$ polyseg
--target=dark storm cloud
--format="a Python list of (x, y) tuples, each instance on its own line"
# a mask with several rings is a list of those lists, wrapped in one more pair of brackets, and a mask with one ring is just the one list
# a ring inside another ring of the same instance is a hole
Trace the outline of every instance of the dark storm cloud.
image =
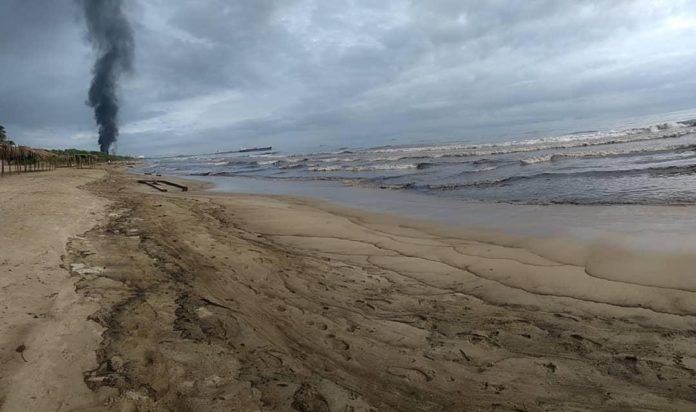
[[(125, 84), (121, 151), (169, 153), (233, 148), (262, 140), (281, 147), (312, 148), (320, 144), (365, 145), (432, 139), (449, 140), (521, 135), (532, 130), (550, 131), (609, 124), (612, 119), (693, 107), (695, 56), (689, 45), (696, 32), (696, 8), (690, 2), (598, 0), (564, 1), (456, 1), (360, 0), (328, 2), (315, 0), (203, 1), (129, 1), (129, 9), (139, 47), (136, 52), (137, 74)], [(51, 141), (49, 130), (71, 135), (73, 144), (88, 145), (89, 117), (80, 106), (85, 87), (78, 80), (89, 51), (79, 32), (69, 0), (47, 2), (50, 13), (32, 3), (12, 0), (0, 6), (1, 55), (13, 81), (1, 83), (0, 122), (41, 143)], [(23, 35), (10, 38), (5, 23)]]
[(88, 112), (80, 103), (85, 99), (77, 80), (89, 72), (89, 66), (82, 67), (81, 32), (75, 21), (75, 11), (70, 2), (52, 1), (46, 2), (15, 0), (0, 1), (0, 65), (2, 72), (0, 83), (0, 123), (11, 126), (7, 129), (17, 134), (22, 130), (43, 129), (68, 125), (83, 124), (80, 120)]

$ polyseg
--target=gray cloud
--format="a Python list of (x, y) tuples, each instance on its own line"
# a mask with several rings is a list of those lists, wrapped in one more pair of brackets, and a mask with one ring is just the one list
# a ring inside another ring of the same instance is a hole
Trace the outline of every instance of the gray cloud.
[[(265, 142), (289, 150), (308, 150), (323, 144), (334, 146), (358, 146), (433, 140), (495, 139), (609, 126), (627, 117), (693, 108), (695, 55), (690, 46), (696, 32), (696, 7), (686, 1), (661, 2), (608, 0), (556, 1), (468, 1), (350, 0), (331, 2), (315, 0), (270, 1), (130, 0), (128, 7), (137, 42), (135, 75), (122, 88), (123, 111), (120, 152), (161, 154), (225, 149)], [(0, 83), (0, 120), (17, 140), (36, 145), (96, 147), (91, 116), (84, 103), (91, 56), (72, 1), (38, 2), (7, 0), (0, 4), (0, 56), (4, 81)]]

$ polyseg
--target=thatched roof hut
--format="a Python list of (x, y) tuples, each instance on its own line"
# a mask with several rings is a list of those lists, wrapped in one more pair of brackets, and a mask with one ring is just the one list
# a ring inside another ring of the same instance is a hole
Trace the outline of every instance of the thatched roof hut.
[(0, 144), (0, 159), (10, 162), (30, 159), (37, 160), (44, 160), (57, 157), (54, 153), (41, 149), (36, 149), (23, 146), (19, 146), (3, 144)]
[(13, 173), (46, 170), (53, 169), (59, 159), (57, 155), (46, 150), (29, 148), (29, 147), (6, 144), (0, 144), (0, 175), (7, 173)]
[(26, 148), (24, 148), (28, 150), (33, 157), (44, 159), (44, 160), (58, 157), (58, 155), (52, 152), (42, 149)]
[(83, 153), (65, 153), (61, 154), (41, 149), (30, 148), (25, 146), (19, 146), (0, 143), (0, 174), (39, 171), (55, 169), (57, 167), (67, 167), (90, 168), (95, 166), (99, 161), (98, 157), (93, 154)]

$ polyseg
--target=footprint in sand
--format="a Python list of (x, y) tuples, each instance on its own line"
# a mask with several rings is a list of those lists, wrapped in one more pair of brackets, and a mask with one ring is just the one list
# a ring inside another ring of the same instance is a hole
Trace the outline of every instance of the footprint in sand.
[(326, 331), (328, 329), (328, 325), (324, 323), (320, 322), (315, 322), (311, 320), (307, 322), (308, 327), (309, 326), (315, 327), (318, 329)]
[(342, 351), (346, 351), (350, 349), (350, 345), (345, 341), (339, 338), (338, 338), (334, 335), (330, 334), (328, 336), (330, 344), (333, 349)]
[(414, 368), (408, 368), (396, 367), (388, 367), (386, 371), (389, 374), (406, 380), (410, 382), (418, 382), (422, 383), (432, 381), (434, 377), (424, 371), (420, 369)]

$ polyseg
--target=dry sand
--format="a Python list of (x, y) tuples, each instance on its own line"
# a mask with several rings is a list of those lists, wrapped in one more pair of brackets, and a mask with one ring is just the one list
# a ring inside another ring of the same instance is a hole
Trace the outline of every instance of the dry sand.
[[(85, 322), (86, 317), (99, 308), (98, 304), (75, 292), (75, 280), (62, 266), (62, 259), (69, 238), (92, 228), (103, 214), (108, 201), (77, 187), (104, 176), (104, 171), (61, 169), (54, 172), (23, 174), (0, 179), (0, 408), (4, 411), (38, 411), (71, 410), (95, 405), (92, 392), (83, 384), (83, 371), (96, 366), (95, 351), (98, 347), (102, 328), (93, 322)], [(23, 354), (16, 351), (24, 348)]]
[[(673, 272), (664, 279), (660, 272), (671, 268), (673, 259), (639, 257), (656, 271), (651, 279), (641, 274), (637, 282), (611, 259), (633, 260), (622, 251), (594, 253), (563, 242), (476, 233), (290, 198), (240, 195), (215, 196), (200, 192), (160, 194), (135, 183), (136, 177), (118, 172), (62, 171), (1, 180), (0, 241), (2, 321), (0, 325), (1, 358), (0, 403), (3, 410), (122, 410), (165, 411), (293, 410), (306, 411), (415, 410), (440, 411), (696, 410), (696, 299), (686, 272), (682, 284)], [(692, 257), (682, 255), (677, 263), (688, 266)], [(15, 348), (25, 343), (25, 363)]]

